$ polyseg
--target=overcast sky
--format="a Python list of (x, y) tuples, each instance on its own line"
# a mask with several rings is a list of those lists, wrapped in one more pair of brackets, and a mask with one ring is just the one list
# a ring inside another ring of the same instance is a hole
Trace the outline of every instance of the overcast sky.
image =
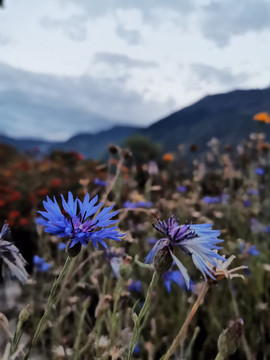
[(75, 134), (85, 132), (96, 132), (116, 124), (146, 126), (179, 109), (196, 101), (205, 95), (229, 91), (235, 89), (263, 88), (270, 85), (270, 0), (118, 0), (5, 0), (5, 7), (0, 9), (0, 133), (16, 137), (36, 137), (54, 140), (64, 140)]

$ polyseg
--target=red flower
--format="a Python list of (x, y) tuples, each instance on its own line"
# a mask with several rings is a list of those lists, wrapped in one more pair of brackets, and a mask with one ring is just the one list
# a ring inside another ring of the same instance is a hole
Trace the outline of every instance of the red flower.
[(20, 212), (16, 210), (13, 210), (9, 212), (8, 217), (10, 219), (15, 219), (20, 216)]
[(49, 189), (48, 188), (44, 188), (40, 190), (36, 193), (40, 196), (45, 196), (49, 193)]
[(13, 191), (9, 197), (9, 201), (11, 202), (14, 202), (20, 199), (21, 197), (21, 193), (18, 191), (14, 191), (14, 193)]
[(53, 180), (52, 178), (51, 186), (54, 187), (60, 187), (62, 185), (63, 181), (59, 178), (54, 178)]

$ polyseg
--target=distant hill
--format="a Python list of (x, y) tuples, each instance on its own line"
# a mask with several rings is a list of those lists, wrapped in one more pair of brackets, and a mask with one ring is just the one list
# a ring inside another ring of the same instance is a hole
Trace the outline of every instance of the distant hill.
[[(248, 137), (251, 132), (258, 131), (260, 124), (252, 119), (255, 113), (262, 112), (270, 112), (270, 88), (262, 90), (238, 90), (223, 94), (207, 96), (196, 103), (179, 111), (178, 111), (167, 117), (142, 130), (142, 134), (149, 137), (154, 141), (159, 141), (163, 146), (166, 151), (175, 150), (179, 143), (190, 145), (197, 144), (201, 150), (206, 149), (206, 143), (213, 137), (217, 137), (224, 144), (237, 144), (242, 140)], [(270, 138), (270, 125), (265, 125), (263, 130)]]
[(74, 150), (84, 155), (85, 157), (97, 159), (104, 158), (107, 154), (107, 147), (110, 143), (121, 144), (131, 135), (138, 131), (138, 127), (120, 126), (116, 126), (111, 129), (100, 132), (96, 134), (79, 134), (70, 138), (70, 139), (64, 142), (51, 142), (43, 140), (33, 139), (15, 139), (1, 135), (0, 136), (0, 143), (4, 143), (16, 147), (21, 153), (38, 147), (42, 153), (47, 154), (56, 149), (59, 150), (70, 151)]
[[(191, 145), (196, 143), (202, 151), (206, 149), (206, 144), (212, 137), (216, 137), (221, 140), (222, 144), (237, 144), (242, 140), (248, 137), (251, 132), (257, 132), (261, 124), (252, 120), (254, 115), (259, 112), (270, 112), (270, 88), (260, 90), (238, 90), (223, 94), (207, 96), (194, 104), (176, 112), (146, 128), (142, 128), (123, 126), (116, 126), (109, 130), (103, 131), (96, 134), (81, 134), (74, 136), (67, 141), (63, 142), (51, 142), (42, 140), (24, 139), (15, 139), (0, 135), (0, 142), (6, 143), (15, 147), (20, 151), (29, 150), (37, 146), (42, 152), (47, 153), (55, 149), (59, 149), (68, 151), (75, 150), (81, 153), (86, 157), (98, 159), (106, 156), (108, 143), (115, 143), (120, 145), (129, 137), (136, 134), (141, 134), (146, 136), (162, 145), (165, 151), (174, 151), (179, 144)], [(263, 130), (270, 139), (270, 124), (265, 126)]]

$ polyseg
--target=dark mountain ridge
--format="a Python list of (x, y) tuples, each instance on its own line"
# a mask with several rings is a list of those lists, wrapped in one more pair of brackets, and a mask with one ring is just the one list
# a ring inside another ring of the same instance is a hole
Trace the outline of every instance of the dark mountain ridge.
[(102, 131), (96, 134), (79, 134), (72, 137), (68, 140), (64, 142), (51, 142), (43, 140), (27, 139), (15, 139), (0, 135), (0, 141), (9, 145), (15, 146), (19, 151), (25, 151), (36, 147), (40, 148), (43, 153), (47, 153), (55, 149), (70, 151), (74, 150), (82, 153), (85, 157), (98, 158), (102, 158), (106, 153), (106, 148), (109, 143), (115, 143), (120, 145), (129, 137), (137, 134), (141, 134), (162, 145), (165, 151), (174, 151), (180, 143), (187, 145), (196, 144), (203, 150), (205, 149), (208, 141), (213, 137), (220, 139), (222, 144), (237, 144), (248, 137), (251, 132), (255, 132), (262, 128), (268, 137), (270, 137), (270, 125), (259, 123), (253, 120), (254, 113), (263, 112), (270, 112), (270, 88), (259, 90), (237, 90), (227, 93), (207, 96), (197, 102), (174, 113), (158, 121), (146, 128), (140, 128), (132, 126), (116, 126), (108, 130)]

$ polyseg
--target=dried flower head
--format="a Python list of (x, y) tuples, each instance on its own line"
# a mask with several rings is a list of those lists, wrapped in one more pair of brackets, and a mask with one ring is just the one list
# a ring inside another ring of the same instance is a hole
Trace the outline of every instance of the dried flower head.
[(0, 260), (1, 258), (3, 263), (2, 266), (2, 275), (4, 280), (9, 280), (13, 276), (17, 277), (17, 279), (23, 283), (25, 283), (29, 275), (25, 269), (26, 261), (21, 254), (18, 248), (8, 240), (10, 239), (10, 229), (7, 223), (5, 223), (2, 228), (0, 234)]
[[(236, 257), (232, 254), (227, 260), (226, 262), (219, 260), (217, 260), (217, 265), (213, 269), (215, 279), (213, 281), (213, 277), (212, 277), (208, 279), (208, 283), (219, 282), (226, 278), (229, 279), (239, 277), (243, 279), (245, 277), (241, 274), (235, 272), (237, 271), (247, 269), (248, 267), (243, 265), (229, 270), (228, 269), (232, 262)], [(224, 259), (225, 261), (225, 257), (223, 257)]]

